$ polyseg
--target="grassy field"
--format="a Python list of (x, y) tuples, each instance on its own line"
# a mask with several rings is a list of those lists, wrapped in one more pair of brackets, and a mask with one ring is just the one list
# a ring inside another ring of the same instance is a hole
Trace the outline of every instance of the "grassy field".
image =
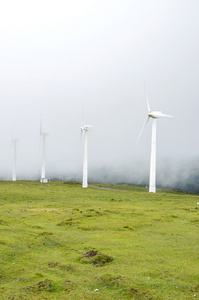
[(0, 299), (108, 299), (194, 299), (199, 297), (199, 212), (199, 195), (168, 191), (159, 191), (155, 194), (149, 194), (145, 188), (128, 186), (102, 185), (115, 190), (108, 190), (92, 188), (82, 189), (80, 184), (55, 182), (48, 184), (41, 184), (37, 182), (0, 182), (0, 251), (1, 255), (0, 266)]

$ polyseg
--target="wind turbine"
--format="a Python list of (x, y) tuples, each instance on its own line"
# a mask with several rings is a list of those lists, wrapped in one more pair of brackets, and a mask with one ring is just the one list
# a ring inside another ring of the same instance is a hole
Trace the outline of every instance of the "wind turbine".
[(82, 186), (83, 188), (87, 188), (88, 186), (88, 131), (90, 131), (94, 128), (93, 127), (92, 125), (83, 125), (83, 124), (79, 127), (81, 128), (81, 132), (82, 134), (84, 130), (85, 135), (84, 136), (84, 151), (83, 168), (83, 179)]
[(13, 154), (13, 168), (12, 177), (12, 181), (16, 181), (16, 160), (17, 146), (17, 142), (20, 140), (12, 138)]
[(162, 117), (169, 118), (173, 118), (173, 116), (168, 115), (164, 114), (160, 111), (151, 111), (148, 98), (146, 92), (146, 98), (148, 110), (148, 114), (143, 126), (137, 139), (137, 143), (142, 133), (150, 118), (152, 119), (152, 127), (151, 146), (151, 150), (150, 167), (150, 171), (149, 188), (149, 192), (157, 193), (156, 192), (156, 135), (157, 119)]
[(40, 181), (41, 183), (45, 183), (50, 182), (50, 179), (46, 178), (45, 175), (45, 168), (46, 152), (46, 138), (49, 134), (42, 131), (42, 122), (40, 119), (40, 133), (42, 140), (42, 158), (41, 173), (41, 177)]

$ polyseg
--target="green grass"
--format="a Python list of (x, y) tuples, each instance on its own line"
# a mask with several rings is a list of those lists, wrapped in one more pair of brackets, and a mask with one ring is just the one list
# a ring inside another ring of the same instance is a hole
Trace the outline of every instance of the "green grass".
[(0, 299), (112, 299), (120, 300), (129, 299), (191, 299), (199, 297), (199, 275), (198, 271), (199, 251), (198, 235), (199, 229), (199, 196), (180, 192), (159, 190), (156, 194), (149, 194), (145, 188), (121, 185), (97, 185), (117, 191), (91, 188), (82, 189), (80, 184), (55, 182), (48, 184), (41, 184), (37, 182), (18, 181), (14, 182), (0, 182), (0, 251), (1, 255), (0, 264)]

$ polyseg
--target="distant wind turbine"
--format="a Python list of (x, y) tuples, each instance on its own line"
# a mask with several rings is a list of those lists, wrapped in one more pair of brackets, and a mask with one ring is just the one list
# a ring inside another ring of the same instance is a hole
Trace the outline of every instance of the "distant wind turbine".
[(42, 131), (42, 121), (40, 121), (40, 133), (42, 140), (42, 158), (41, 173), (41, 177), (40, 182), (42, 183), (46, 183), (50, 181), (50, 179), (46, 178), (45, 175), (45, 168), (46, 152), (46, 138), (49, 134)]
[(93, 129), (93, 126), (91, 125), (81, 125), (81, 133), (85, 132), (84, 139), (84, 150), (83, 167), (83, 179), (82, 186), (83, 188), (87, 188), (88, 186), (88, 131), (89, 131)]
[(149, 188), (149, 192), (157, 193), (156, 192), (156, 135), (157, 119), (162, 117), (169, 118), (173, 118), (173, 116), (168, 115), (164, 114), (160, 111), (151, 111), (147, 95), (147, 92), (146, 94), (146, 98), (148, 110), (148, 115), (141, 130), (137, 139), (137, 143), (142, 133), (150, 118), (152, 118), (152, 129), (151, 146), (151, 150), (150, 167), (150, 171)]
[(16, 181), (16, 165), (17, 149), (17, 142), (20, 140), (12, 138), (13, 154), (13, 168), (12, 177), (12, 181)]

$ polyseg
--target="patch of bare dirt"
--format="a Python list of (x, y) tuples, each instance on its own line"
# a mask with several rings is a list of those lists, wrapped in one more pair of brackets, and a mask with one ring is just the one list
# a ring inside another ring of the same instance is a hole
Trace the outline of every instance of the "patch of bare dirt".
[(98, 253), (99, 252), (95, 250), (91, 250), (87, 252), (84, 256), (84, 257), (89, 258), (96, 256)]

